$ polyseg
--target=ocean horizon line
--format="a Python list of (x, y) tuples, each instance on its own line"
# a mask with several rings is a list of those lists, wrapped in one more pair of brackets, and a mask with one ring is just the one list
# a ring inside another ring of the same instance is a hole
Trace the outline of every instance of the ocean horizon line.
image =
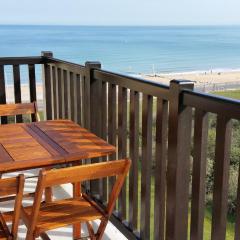
[(226, 24), (169, 24), (157, 25), (159, 24), (154, 25), (146, 24), (148, 25), (140, 24), (135, 25), (129, 24), (131, 25), (119, 24), (94, 24), (57, 24), (59, 23), (53, 24), (55, 23), (48, 24), (36, 23), (32, 24), (26, 23), (0, 23), (0, 26), (28, 26), (32, 27), (32, 26), (53, 27), (59, 26), (60, 27), (66, 27), (70, 26), (75, 27), (240, 27), (240, 23)]

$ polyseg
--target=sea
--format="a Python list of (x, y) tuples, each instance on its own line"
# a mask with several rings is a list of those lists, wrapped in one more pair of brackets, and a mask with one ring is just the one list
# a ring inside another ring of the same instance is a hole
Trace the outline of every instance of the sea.
[[(41, 51), (53, 51), (54, 57), (78, 63), (83, 64), (87, 61), (100, 61), (103, 69), (126, 74), (133, 74), (146, 73), (144, 74), (191, 72), (197, 72), (213, 70), (220, 71), (234, 71), (240, 69), (240, 26), (55, 26), (11, 25), (0, 25), (0, 57), (23, 56), (37, 56), (41, 54)], [(11, 76), (11, 69), (6, 68), (6, 78), (9, 83), (12, 81)], [(23, 75), (27, 73), (23, 66)]]

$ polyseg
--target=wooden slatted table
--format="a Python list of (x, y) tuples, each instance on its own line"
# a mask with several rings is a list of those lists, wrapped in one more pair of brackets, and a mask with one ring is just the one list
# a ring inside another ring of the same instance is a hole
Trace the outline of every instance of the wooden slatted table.
[(42, 121), (37, 123), (0, 125), (0, 173), (13, 172), (28, 169), (39, 168), (58, 164), (71, 163), (84, 159), (105, 156), (113, 153), (116, 151), (115, 147), (109, 144), (100, 138), (83, 128), (69, 120), (52, 120), (50, 121)]

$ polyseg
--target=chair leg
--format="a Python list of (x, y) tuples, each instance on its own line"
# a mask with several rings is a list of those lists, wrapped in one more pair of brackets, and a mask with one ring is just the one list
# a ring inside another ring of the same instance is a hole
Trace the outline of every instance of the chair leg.
[(107, 225), (108, 221), (107, 219), (102, 219), (99, 227), (97, 232), (97, 236), (96, 240), (101, 240), (103, 236), (105, 229)]
[(51, 240), (48, 235), (44, 232), (40, 234), (40, 237), (44, 240)]
[(27, 234), (25, 240), (35, 240), (35, 237), (33, 233), (29, 231), (27, 231)]
[[(73, 239), (77, 239), (81, 238), (81, 223), (77, 223), (73, 225)], [(74, 183), (73, 186), (73, 197), (77, 197), (81, 196), (81, 183)]]
[(91, 240), (96, 240), (96, 236), (95, 236), (93, 228), (91, 224), (87, 221), (86, 223), (88, 230), (89, 235)]

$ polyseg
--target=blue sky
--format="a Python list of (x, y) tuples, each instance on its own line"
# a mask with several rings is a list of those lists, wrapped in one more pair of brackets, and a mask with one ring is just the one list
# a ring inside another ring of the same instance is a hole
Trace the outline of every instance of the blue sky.
[(240, 6), (240, 0), (117, 0), (90, 0), (92, 1), (73, 0), (0, 0), (0, 24), (47, 24), (53, 25), (57, 24), (62, 25), (205, 25), (240, 24), (240, 16), (239, 12)]

